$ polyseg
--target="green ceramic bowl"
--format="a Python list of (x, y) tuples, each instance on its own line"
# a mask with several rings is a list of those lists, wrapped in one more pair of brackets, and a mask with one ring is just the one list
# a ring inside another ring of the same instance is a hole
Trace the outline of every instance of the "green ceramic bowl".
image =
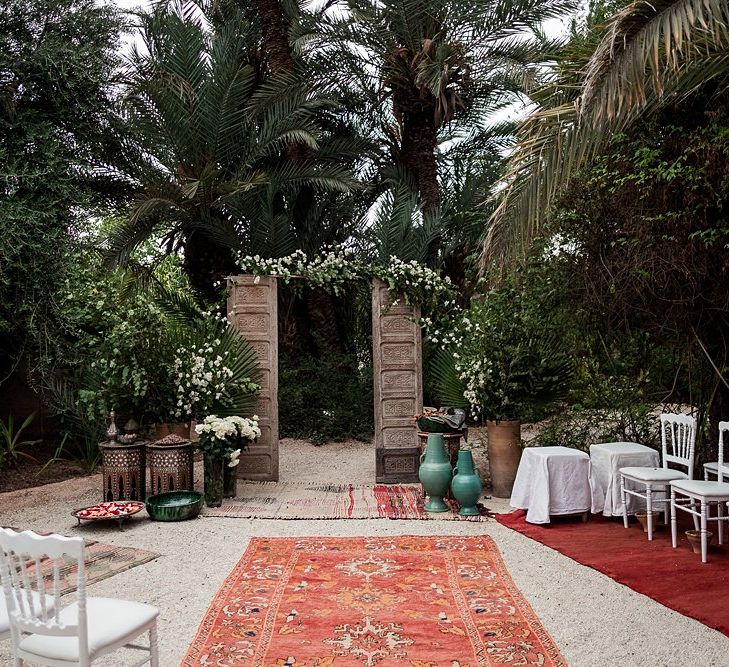
[(162, 493), (148, 497), (146, 501), (146, 510), (152, 520), (161, 521), (180, 521), (198, 517), (203, 504), (203, 495), (198, 492), (185, 490)]

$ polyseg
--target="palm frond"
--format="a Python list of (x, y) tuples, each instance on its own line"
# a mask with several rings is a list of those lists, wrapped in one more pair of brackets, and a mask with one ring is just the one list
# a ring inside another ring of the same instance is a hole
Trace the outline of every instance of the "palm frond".
[(466, 386), (455, 367), (455, 362), (452, 351), (440, 349), (432, 358), (428, 369), (431, 376), (433, 391), (441, 406), (467, 409), (469, 405), (464, 396)]
[(582, 62), (578, 61), (561, 72), (561, 76), (540, 95), (542, 103), (517, 129), (517, 144), (508, 162), (505, 175), (494, 196), (499, 202), (490, 219), (481, 259), (482, 269), (494, 262), (501, 264), (525, 251), (542, 226), (556, 195), (569, 183), (570, 176), (606, 147), (612, 138), (641, 116), (655, 111), (663, 105), (681, 101), (711, 80), (729, 78), (729, 5), (723, 0), (662, 0), (656, 3), (637, 0), (616, 14), (593, 53)]

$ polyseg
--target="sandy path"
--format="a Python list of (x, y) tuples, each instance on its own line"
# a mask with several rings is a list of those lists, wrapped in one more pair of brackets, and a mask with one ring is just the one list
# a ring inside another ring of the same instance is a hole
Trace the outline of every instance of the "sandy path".
[[(492, 534), (502, 552), (509, 571), (572, 666), (729, 666), (729, 638), (681, 615), (493, 521), (484, 523), (425, 521), (362, 520), (291, 521), (209, 518), (167, 525), (137, 518), (122, 532), (110, 525), (89, 525), (77, 530), (70, 510), (101, 499), (99, 475), (0, 496), (0, 524), (83, 535), (111, 543), (149, 549), (163, 554), (159, 559), (90, 586), (89, 594), (133, 599), (157, 605), (161, 609), (160, 624), (161, 664), (165, 667), (178, 666), (214, 594), (241, 555), (252, 536), (438, 535)], [(281, 447), (281, 480), (325, 479), (332, 482), (372, 483), (374, 479), (374, 455), (370, 445), (359, 443), (329, 444), (319, 448), (289, 439)], [(131, 664), (133, 655), (118, 652), (96, 664), (111, 665)], [(0, 642), (0, 665), (10, 665), (9, 642)], [(506, 502), (495, 500), (486, 502), (493, 510), (506, 510)], [(638, 562), (635, 567), (650, 567)]]

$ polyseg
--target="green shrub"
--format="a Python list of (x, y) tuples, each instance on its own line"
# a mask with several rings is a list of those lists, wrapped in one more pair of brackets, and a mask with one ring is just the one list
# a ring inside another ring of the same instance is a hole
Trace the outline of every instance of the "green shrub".
[(354, 355), (338, 354), (328, 354), (321, 358), (307, 356), (294, 360), (281, 358), (279, 370), (279, 414), (281, 437), (309, 438), (314, 444), (319, 445), (329, 440), (340, 441), (351, 438), (368, 441), (373, 437), (373, 396), (372, 369), (369, 363), (359, 362)]

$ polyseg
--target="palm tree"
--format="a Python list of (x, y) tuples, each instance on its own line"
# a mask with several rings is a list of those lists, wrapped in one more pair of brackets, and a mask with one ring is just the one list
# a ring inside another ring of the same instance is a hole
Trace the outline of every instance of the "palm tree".
[(426, 211), (438, 209), (442, 200), (437, 161), (439, 142), (457, 137), (457, 128), (482, 123), (486, 115), (531, 88), (538, 77), (540, 64), (549, 54), (552, 46), (539, 33), (539, 25), (546, 19), (562, 15), (571, 5), (570, 0), (332, 0), (308, 22), (294, 29), (296, 49), (312, 54), (313, 67), (320, 67), (321, 84), (340, 90), (346, 97), (354, 87), (360, 102), (367, 102), (363, 112), (378, 119), (378, 131), (396, 166), (407, 172), (414, 181)]
[(551, 83), (536, 96), (539, 107), (523, 121), (517, 131), (517, 143), (508, 163), (498, 206), (492, 216), (482, 255), (482, 269), (492, 262), (502, 263), (516, 252), (524, 252), (541, 229), (551, 205), (577, 169), (587, 164), (619, 134), (639, 118), (654, 112), (662, 106), (682, 101), (712, 81), (725, 85), (729, 70), (729, 4), (724, 0), (636, 0), (614, 14), (604, 29), (592, 29), (563, 60)]
[[(316, 160), (319, 149), (325, 156), (329, 152), (315, 117), (329, 102), (317, 98), (301, 83), (280, 78), (261, 83), (257, 61), (259, 31), (238, 11), (226, 6), (224, 15), (215, 0), (185, 1), (157, 4), (152, 11), (138, 14), (143, 47), (135, 49), (129, 60), (125, 83), (125, 106), (133, 140), (130, 149), (136, 158), (126, 167), (137, 195), (125, 220), (116, 228), (109, 242), (117, 261), (124, 264), (133, 250), (149, 238), (160, 238), (169, 252), (184, 251), (186, 270), (196, 291), (211, 298), (217, 294), (212, 284), (234, 271), (233, 250), (250, 250), (254, 239), (261, 237), (255, 214), (267, 197), (277, 203), (277, 215), (285, 208), (292, 192), (306, 184), (315, 190), (348, 192), (355, 183), (350, 170), (335, 159)], [(306, 146), (311, 157), (295, 163), (287, 157), (287, 148), (294, 143)]]

